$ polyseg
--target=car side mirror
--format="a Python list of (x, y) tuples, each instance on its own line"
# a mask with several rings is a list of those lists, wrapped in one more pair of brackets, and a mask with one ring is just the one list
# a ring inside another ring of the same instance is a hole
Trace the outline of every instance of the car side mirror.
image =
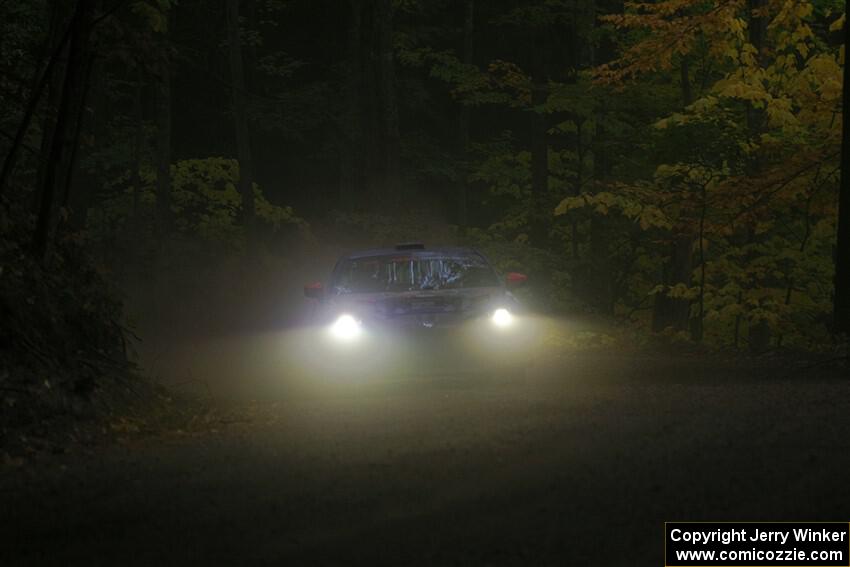
[(505, 281), (508, 288), (513, 288), (518, 287), (522, 285), (527, 282), (528, 278), (525, 274), (520, 273), (516, 272), (511, 272), (506, 275)]
[(307, 298), (316, 299), (322, 299), (324, 295), (324, 288), (322, 282), (314, 282), (304, 286), (304, 293)]

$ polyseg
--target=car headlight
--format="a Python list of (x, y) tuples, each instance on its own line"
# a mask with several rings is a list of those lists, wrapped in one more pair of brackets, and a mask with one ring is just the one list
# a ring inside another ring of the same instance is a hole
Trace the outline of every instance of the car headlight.
[(496, 326), (502, 328), (510, 326), (513, 322), (514, 317), (507, 309), (503, 308), (497, 308), (493, 313), (491, 317), (492, 323)]
[(338, 339), (344, 341), (350, 341), (355, 339), (362, 333), (361, 323), (351, 315), (347, 314), (344, 314), (339, 316), (331, 326), (330, 331), (333, 336)]

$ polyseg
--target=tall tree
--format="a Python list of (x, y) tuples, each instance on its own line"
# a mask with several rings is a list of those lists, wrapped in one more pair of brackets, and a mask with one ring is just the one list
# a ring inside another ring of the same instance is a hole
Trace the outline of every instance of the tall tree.
[[(595, 214), (590, 220), (589, 235), (591, 283), (591, 300), (601, 312), (613, 316), (616, 300), (612, 283), (611, 263), (607, 253), (608, 239), (604, 229), (604, 222)], [(607, 135), (606, 124), (608, 111), (606, 105), (608, 96), (601, 96), (596, 107), (595, 128), (592, 147), (594, 188), (593, 193), (601, 189), (608, 180), (612, 167), (612, 157), (608, 147), (610, 137)], [(599, 45), (593, 53), (593, 66), (610, 63), (616, 56), (616, 46), (613, 33), (598, 14), (594, 19), (595, 32), (599, 37)], [(612, 0), (601, 4), (599, 8), (605, 13), (621, 14), (623, 10), (622, 0)]]
[(159, 235), (165, 235), (170, 230), (171, 220), (171, 176), (170, 172), (172, 156), (172, 55), (169, 46), (168, 36), (172, 31), (168, 25), (162, 35), (163, 46), (157, 66), (158, 70), (157, 83), (155, 94), (156, 102), (156, 124), (157, 128), (156, 139), (156, 168), (157, 172), (156, 184), (157, 222), (159, 226)]
[(834, 329), (836, 333), (850, 334), (850, 73), (847, 69), (847, 49), (850, 44), (850, 23), (846, 20), (850, 12), (850, 0), (845, 0), (845, 9), (844, 38), (845, 54), (845, 62), (843, 74), (842, 131), (841, 163), (835, 273), (834, 312)]
[[(748, 28), (748, 38), (753, 50), (753, 55), (760, 66), (763, 62), (763, 55), (766, 27), (769, 21), (764, 14), (766, 0), (747, 0)], [(750, 318), (748, 332), (749, 346), (752, 351), (759, 352), (766, 350), (770, 344), (772, 330), (766, 318)], [(762, 134), (767, 115), (764, 109), (751, 101), (746, 104), (746, 123), (749, 139), (755, 141)], [(758, 177), (762, 166), (758, 154), (748, 160), (747, 169), (748, 175), (754, 178)], [(754, 228), (750, 227), (748, 237), (749, 242), (758, 242)]]
[(255, 210), (253, 186), (253, 165), (250, 141), (248, 102), (240, 36), (239, 13), (240, 0), (226, 0), (228, 45), (233, 118), (239, 166), (239, 177), (238, 188), (241, 195), (243, 222), (250, 239), (255, 232)]
[[(660, 332), (670, 327), (678, 331), (688, 331), (691, 313), (691, 299), (684, 297), (673, 297), (667, 291), (678, 285), (692, 286), (693, 248), (694, 239), (691, 219), (686, 219), (671, 237), (668, 255), (662, 268), (661, 280), (665, 290), (655, 294), (653, 308), (652, 328), (654, 332)], [(679, 67), (682, 107), (687, 108), (692, 102), (692, 92), (687, 55), (683, 55)], [(692, 338), (698, 341), (702, 338), (702, 321), (696, 321), (692, 330)]]
[[(474, 51), (475, 13), (475, 0), (466, 0), (464, 4), (463, 47), (462, 60), (465, 65), (469, 66), (473, 65)], [(458, 143), (459, 155), (465, 159), (468, 151), (470, 140), (470, 106), (464, 103), (460, 109), (458, 120)], [(462, 227), (468, 223), (468, 214), (469, 198), (467, 188), (467, 180), (459, 173), (457, 181), (457, 221)]]
[(89, 75), (86, 100), (89, 101), (80, 108), (76, 124), (77, 131), (74, 135), (75, 143), (70, 158), (72, 170), (67, 178), (60, 204), (65, 210), (67, 215), (60, 224), (75, 232), (84, 229), (92, 194), (102, 180), (98, 173), (82, 166), (77, 156), (84, 155), (98, 139), (105, 137), (106, 126), (106, 101), (108, 85), (104, 68), (104, 62), (101, 57), (93, 55), (87, 70)]
[(70, 24), (68, 59), (65, 68), (61, 96), (58, 107), (55, 125), (52, 133), (46, 167), (39, 193), (40, 200), (36, 225), (32, 243), (33, 253), (42, 260), (46, 260), (49, 252), (56, 214), (57, 200), (64, 196), (70, 183), (74, 166), (75, 149), (80, 132), (80, 124), (87, 94), (92, 57), (90, 45), (96, 0), (78, 0)]
[(379, 42), (379, 69), (380, 81), (379, 86), (381, 105), (381, 125), (384, 155), (383, 166), (383, 198), (390, 210), (397, 207), (402, 189), (400, 183), (400, 149), (399, 112), (396, 94), (395, 60), (393, 40), (394, 18), (394, 8), (392, 0), (377, 0), (376, 13)]
[(346, 62), (345, 71), (345, 85), (346, 97), (343, 120), (339, 135), (340, 141), (340, 154), (339, 203), (342, 208), (351, 209), (357, 201), (356, 196), (362, 189), (364, 167), (363, 160), (363, 124), (362, 79), (364, 60), (362, 30), (363, 8), (361, 0), (348, 0), (349, 12), (347, 40), (344, 45)]
[(546, 71), (546, 56), (548, 55), (547, 28), (543, 26), (530, 26), (532, 51), (531, 56), (531, 106), (529, 126), (531, 157), (531, 216), (530, 237), (533, 244), (543, 246), (547, 237), (550, 214), (546, 206), (549, 189), (549, 173), (548, 158), (549, 146), (547, 132), (547, 117), (543, 110), (548, 98), (548, 77)]
[(133, 117), (135, 121), (132, 148), (132, 167), (130, 181), (132, 185), (132, 199), (131, 220), (132, 234), (137, 236), (140, 232), (140, 204), (142, 189), (142, 156), (145, 143), (145, 120), (143, 102), (143, 95), (144, 85), (142, 68), (139, 64), (135, 71), (136, 78), (133, 96)]

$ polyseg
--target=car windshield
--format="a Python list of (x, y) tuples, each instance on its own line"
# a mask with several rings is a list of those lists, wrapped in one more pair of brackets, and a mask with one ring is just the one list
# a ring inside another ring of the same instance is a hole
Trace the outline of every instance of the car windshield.
[(492, 269), (482, 258), (474, 256), (433, 256), (421, 257), (406, 255), (396, 256), (376, 256), (345, 260), (337, 270), (333, 289), (336, 294), (396, 292), (423, 290), (457, 289), (498, 286), (498, 278)]

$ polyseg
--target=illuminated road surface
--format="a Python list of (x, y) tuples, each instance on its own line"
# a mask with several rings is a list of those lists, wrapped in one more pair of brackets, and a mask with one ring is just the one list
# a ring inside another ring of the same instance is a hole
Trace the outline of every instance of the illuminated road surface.
[[(207, 382), (197, 389), (221, 403), (228, 418), (197, 434), (174, 433), (101, 452), (92, 457), (59, 457), (43, 468), (4, 470), (0, 478), (2, 521), (0, 564), (128, 565), (479, 564), (661, 565), (663, 520), (845, 520), (850, 518), (850, 411), (850, 383), (818, 369), (800, 370), (776, 364), (764, 369), (685, 358), (666, 358), (597, 351), (548, 358), (523, 377), (424, 375), (334, 387), (275, 387), (265, 344), (229, 365), (212, 354), (225, 352), (221, 344), (188, 357), (205, 358)], [(234, 373), (253, 366), (259, 378)]]

